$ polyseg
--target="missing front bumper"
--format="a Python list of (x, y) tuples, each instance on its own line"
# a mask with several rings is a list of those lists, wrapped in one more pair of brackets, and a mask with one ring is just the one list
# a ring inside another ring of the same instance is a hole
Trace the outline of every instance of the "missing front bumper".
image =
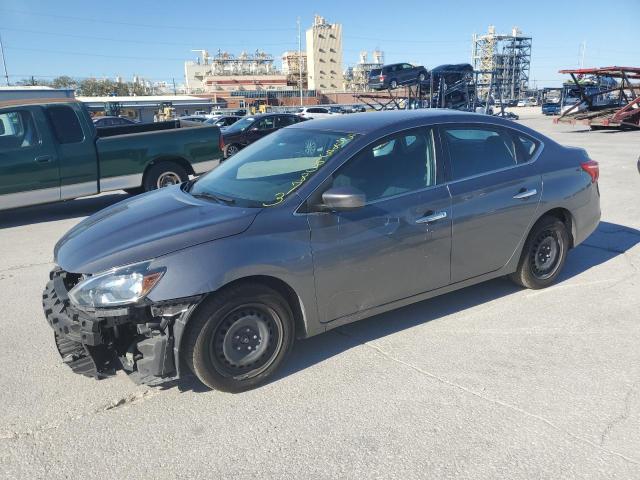
[(86, 312), (76, 309), (70, 304), (67, 294), (69, 288), (67, 274), (57, 268), (52, 273), (43, 293), (43, 307), (46, 319), (53, 330), (57, 349), (64, 363), (76, 373), (98, 379), (112, 376), (119, 370), (124, 370), (135, 383), (155, 384), (176, 378), (178, 371), (177, 367), (178, 349), (174, 349), (174, 325), (179, 318), (181, 326), (189, 310), (200, 298), (193, 298), (157, 305), (149, 305), (113, 310)]

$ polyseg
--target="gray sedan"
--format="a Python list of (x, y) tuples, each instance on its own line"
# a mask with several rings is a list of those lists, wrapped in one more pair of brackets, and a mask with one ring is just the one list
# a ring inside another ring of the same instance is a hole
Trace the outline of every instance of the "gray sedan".
[(203, 177), (126, 200), (87, 218), (64, 236), (55, 248), (56, 266), (43, 295), (44, 309), (63, 359), (75, 372), (102, 378), (122, 369), (141, 383), (178, 378), (189, 370), (210, 387), (232, 392), (250, 389), (267, 381), (284, 361), (296, 338), (307, 338), (344, 324), (500, 276), (507, 276), (525, 288), (545, 288), (558, 278), (569, 250), (584, 241), (595, 229), (600, 219), (598, 167), (582, 149), (564, 147), (532, 130), (506, 120), (470, 113), (431, 110), (365, 113), (291, 125), (250, 145)]

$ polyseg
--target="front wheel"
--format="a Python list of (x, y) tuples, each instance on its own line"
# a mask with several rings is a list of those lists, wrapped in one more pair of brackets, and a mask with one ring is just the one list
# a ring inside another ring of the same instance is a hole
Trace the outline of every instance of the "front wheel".
[(205, 385), (218, 390), (235, 393), (252, 389), (266, 382), (280, 366), (291, 349), (295, 337), (293, 315), (288, 303), (275, 290), (259, 284), (245, 284), (216, 292), (203, 303), (194, 313), (188, 324), (185, 338), (184, 359), (192, 371)]
[(517, 284), (530, 289), (540, 289), (551, 285), (558, 277), (564, 265), (570, 244), (567, 228), (563, 222), (554, 217), (544, 216), (533, 227), (525, 243), (516, 272), (510, 275), (510, 279)]

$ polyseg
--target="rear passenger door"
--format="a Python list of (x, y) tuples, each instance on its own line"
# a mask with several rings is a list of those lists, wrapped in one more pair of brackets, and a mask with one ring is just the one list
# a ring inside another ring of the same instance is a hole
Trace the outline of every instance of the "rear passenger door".
[(488, 125), (467, 125), (461, 126), (442, 127), (442, 138), (449, 157), (450, 192), (452, 197), (452, 237), (451, 270), (452, 282), (457, 282), (499, 269), (507, 263), (528, 230), (537, 210), (542, 190), (541, 176), (537, 172), (534, 162), (542, 146), (539, 142), (525, 135), (510, 129)]
[(0, 112), (0, 209), (5, 209), (60, 200), (60, 180), (58, 160), (54, 146), (48, 130), (36, 127), (47, 124), (41, 109), (32, 107), (6, 109)]

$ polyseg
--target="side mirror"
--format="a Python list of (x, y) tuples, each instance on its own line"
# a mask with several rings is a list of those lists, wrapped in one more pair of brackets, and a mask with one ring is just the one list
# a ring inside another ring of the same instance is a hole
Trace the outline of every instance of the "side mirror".
[(366, 202), (366, 195), (358, 189), (346, 186), (348, 187), (334, 187), (329, 189), (322, 194), (322, 200), (324, 205), (329, 209), (337, 211), (346, 210), (352, 210), (360, 208), (364, 206)]
[(259, 131), (259, 128), (257, 127), (253, 127), (249, 130), (252, 132), (256, 132)]

